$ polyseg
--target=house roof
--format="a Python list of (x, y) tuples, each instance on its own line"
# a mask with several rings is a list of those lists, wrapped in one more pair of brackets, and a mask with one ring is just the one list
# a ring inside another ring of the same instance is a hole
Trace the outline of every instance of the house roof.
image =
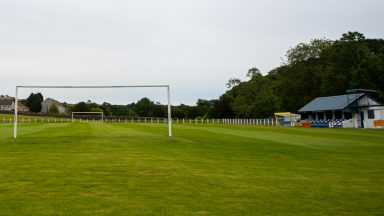
[(14, 100), (14, 97), (6, 96), (0, 96), (0, 100)]
[(306, 112), (323, 111), (338, 110), (342, 110), (364, 95), (364, 93), (359, 93), (361, 94), (351, 94), (334, 96), (324, 97), (320, 97), (313, 100), (299, 110), (299, 112)]
[(8, 105), (6, 106), (12, 105), (13, 101), (14, 100), (0, 100), (0, 105)]
[(54, 99), (50, 98), (47, 98), (43, 101), (51, 101), (55, 102), (60, 103), (60, 102)]
[(42, 103), (46, 103), (50, 102), (55, 104), (58, 105), (62, 106), (64, 105), (60, 102), (54, 99), (50, 98), (46, 98)]

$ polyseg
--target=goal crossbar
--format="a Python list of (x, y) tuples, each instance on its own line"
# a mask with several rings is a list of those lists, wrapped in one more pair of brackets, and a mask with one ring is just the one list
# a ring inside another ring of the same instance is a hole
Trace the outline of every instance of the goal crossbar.
[(168, 126), (168, 136), (172, 137), (172, 123), (171, 112), (170, 91), (170, 86), (168, 85), (117, 85), (103, 86), (95, 85), (97, 86), (92, 85), (88, 86), (47, 86), (41, 85), (43, 86), (27, 85), (18, 85), (20, 86), (16, 86), (15, 101), (14, 125), (14, 137), (16, 140), (17, 136), (17, 129), (18, 119), (17, 121), (18, 113), (18, 90), (22, 88), (46, 88), (44, 89), (51, 88), (75, 88), (79, 89), (106, 88), (166, 88), (167, 92), (167, 98), (168, 106), (167, 104), (168, 110), (167, 108)]

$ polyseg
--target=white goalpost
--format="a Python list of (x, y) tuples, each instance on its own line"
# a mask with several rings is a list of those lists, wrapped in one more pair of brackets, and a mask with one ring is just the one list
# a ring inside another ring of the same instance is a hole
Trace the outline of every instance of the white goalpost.
[(101, 122), (105, 121), (103, 120), (104, 118), (104, 113), (102, 112), (72, 112), (71, 115), (72, 124), (74, 121), (74, 115), (77, 114), (101, 114)]
[(120, 85), (118, 86), (16, 86), (15, 101), (14, 123), (14, 136), (15, 140), (17, 138), (18, 110), (18, 90), (22, 88), (26, 89), (27, 88), (45, 88), (43, 89), (52, 88), (60, 88), (89, 89), (97, 88), (101, 89), (110, 88), (166, 88), (167, 92), (167, 100), (168, 106), (167, 104), (168, 110), (167, 108), (168, 128), (168, 136), (172, 137), (172, 123), (171, 112), (170, 91), (170, 86), (168, 85)]

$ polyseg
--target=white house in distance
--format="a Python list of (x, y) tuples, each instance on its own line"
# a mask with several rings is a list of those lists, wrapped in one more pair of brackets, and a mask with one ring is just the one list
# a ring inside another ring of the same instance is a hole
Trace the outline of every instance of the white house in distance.
[(384, 106), (378, 101), (370, 96), (368, 93), (373, 92), (368, 90), (357, 89), (348, 91), (346, 95), (341, 95), (325, 97), (320, 97), (313, 100), (299, 110), (299, 111), (304, 119), (319, 121), (317, 120), (343, 120), (342, 126), (348, 128), (383, 128), (384, 118)]
[[(15, 110), (15, 105), (14, 98), (8, 97), (7, 98), (3, 97), (5, 98), (0, 98), (0, 111), (3, 111), (10, 112)], [(21, 103), (19, 101), (18, 106), (18, 111), (21, 112), (29, 112), (29, 108)]]
[(58, 101), (51, 98), (49, 98), (45, 99), (42, 103), (42, 106), (41, 113), (48, 114), (49, 110), (49, 109), (52, 105), (56, 105), (58, 109), (59, 113), (63, 113), (67, 112), (67, 110), (65, 106), (61, 103)]
[(14, 101), (12, 100), (0, 100), (0, 111), (12, 111), (12, 110), (14, 107)]

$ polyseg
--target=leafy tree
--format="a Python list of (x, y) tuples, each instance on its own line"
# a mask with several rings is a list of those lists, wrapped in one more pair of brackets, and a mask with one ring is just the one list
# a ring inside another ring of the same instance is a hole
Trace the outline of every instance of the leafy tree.
[(80, 102), (76, 104), (72, 107), (72, 112), (87, 112), (91, 109), (88, 106), (88, 104), (84, 102)]
[(198, 107), (197, 109), (197, 106), (189, 106), (182, 104), (180, 106), (185, 112), (186, 117), (189, 118), (195, 119), (196, 117), (201, 116), (201, 112), (200, 114)]
[(185, 112), (186, 111), (181, 108), (182, 107), (176, 106), (172, 106), (171, 110), (172, 112), (171, 116), (174, 118), (185, 118), (187, 117)]
[(231, 118), (235, 117), (235, 114), (232, 109), (230, 103), (231, 101), (227, 94), (224, 94), (220, 96), (220, 97), (216, 102), (215, 100), (214, 106), (209, 110), (208, 114), (209, 118)]
[(299, 43), (296, 47), (292, 48), (287, 52), (286, 56), (285, 65), (290, 64), (294, 64), (300, 62), (306, 61), (312, 58), (320, 58), (321, 54), (322, 54), (323, 50), (333, 45), (333, 41), (326, 39), (312, 39), (309, 44), (303, 43)]
[(154, 102), (147, 98), (142, 98), (135, 104), (131, 104), (130, 106), (132, 110), (131, 112), (134, 113), (139, 116), (152, 117), (165, 117), (166, 115), (166, 106), (164, 106), (160, 104), (155, 104)]
[(247, 118), (256, 118), (267, 117), (272, 116), (274, 112), (278, 109), (279, 104), (277, 96), (274, 95), (273, 87), (273, 83), (268, 76), (262, 76), (261, 74), (253, 77), (250, 81), (242, 83), (232, 89), (226, 93), (227, 100), (230, 100), (229, 104), (232, 110), (236, 117)]
[(197, 104), (196, 102), (197, 113), (198, 111), (198, 116), (203, 117), (208, 117), (209, 113), (209, 112), (214, 106), (216, 102), (216, 100), (210, 100), (198, 99)]
[(262, 76), (262, 75), (259, 69), (255, 67), (250, 69), (249, 68), (247, 75), (247, 77), (251, 78), (251, 79), (256, 77), (258, 76)]
[(89, 109), (91, 113), (92, 112), (103, 112), (104, 114), (104, 110), (98, 107), (93, 107)]
[(241, 82), (241, 80), (236, 78), (232, 78), (227, 82), (226, 87), (227, 85), (227, 89), (230, 89), (234, 87), (235, 86), (239, 85)]
[(345, 93), (345, 90), (349, 89), (358, 88), (373, 89), (381, 91), (383, 86), (382, 84), (383, 80), (381, 74), (383, 74), (383, 67), (381, 66), (384, 59), (379, 50), (384, 48), (384, 40), (365, 40), (363, 35), (355, 32), (355, 33), (344, 34), (340, 40), (335, 42), (333, 46), (325, 51), (324, 60), (327, 64), (323, 64), (324, 69), (324, 73), (322, 77), (321, 92), (324, 95), (332, 95)]
[(157, 104), (151, 107), (151, 109), (150, 116), (153, 117), (164, 117), (168, 115), (166, 115), (167, 111), (166, 112), (167, 108), (168, 107), (159, 104)]
[(49, 108), (48, 113), (51, 114), (58, 114), (59, 112), (59, 111), (58, 107), (54, 104), (52, 104)]
[[(218, 101), (214, 103), (214, 108), (208, 109), (209, 116), (234, 116), (247, 118), (248, 117), (265, 117), (272, 116), (275, 111), (288, 111), (295, 112), (307, 103), (316, 97), (345, 94), (346, 90), (357, 88), (379, 90), (378, 99), (384, 102), (384, 40), (380, 39), (366, 39), (364, 35), (358, 32), (349, 32), (342, 35), (339, 40), (333, 41), (326, 39), (315, 39), (310, 41), (310, 43), (301, 43), (287, 51), (285, 63), (263, 76), (257, 68), (252, 68), (248, 70), (247, 76), (251, 78), (249, 81), (242, 82), (237, 79), (231, 79), (227, 84), (228, 89), (226, 93), (220, 97)], [(219, 107), (226, 111), (220, 111)], [(214, 114), (216, 113), (226, 113), (224, 114)]]
[(350, 31), (347, 33), (343, 33), (342, 35), (342, 39), (341, 37), (340, 41), (363, 41), (365, 40), (365, 36), (361, 33), (357, 32), (351, 32)]
[(29, 97), (26, 99), (26, 103), (25, 103), (28, 108), (29, 106), (30, 111), (33, 112), (40, 112), (42, 107), (43, 95), (40, 93), (35, 93), (37, 94), (31, 93)]
[(139, 116), (146, 116), (146, 117), (150, 116), (151, 107), (155, 104), (152, 101), (147, 98), (141, 98), (136, 104), (134, 110)]

